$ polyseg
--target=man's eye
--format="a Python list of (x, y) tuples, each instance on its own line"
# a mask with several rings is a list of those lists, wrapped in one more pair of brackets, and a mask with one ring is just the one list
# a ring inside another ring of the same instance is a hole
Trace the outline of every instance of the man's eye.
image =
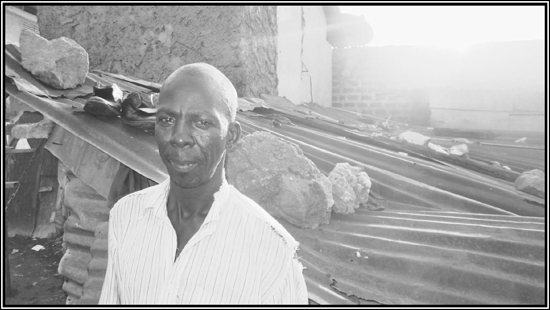
[(201, 128), (206, 128), (210, 127), (212, 123), (206, 120), (199, 120), (201, 121), (197, 121), (197, 125)]
[(172, 118), (166, 117), (159, 117), (158, 120), (160, 124), (165, 125), (170, 125), (174, 123), (174, 120)]

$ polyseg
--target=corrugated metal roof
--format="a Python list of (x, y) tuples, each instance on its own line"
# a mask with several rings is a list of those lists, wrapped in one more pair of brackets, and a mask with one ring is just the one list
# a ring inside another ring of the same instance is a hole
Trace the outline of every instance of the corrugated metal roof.
[(306, 268), (305, 273), (311, 298), (320, 303), (352, 303), (372, 301), (384, 304), (543, 304), (545, 300), (545, 226), (543, 218), (484, 215), (467, 213), (422, 211), (370, 211), (360, 208), (355, 215), (332, 214), (330, 223), (315, 229), (299, 229), (285, 222), (284, 226), (300, 243), (299, 255)]
[[(361, 208), (354, 214), (333, 214), (330, 223), (314, 229), (300, 229), (284, 221), (279, 220), (301, 244), (298, 254), (303, 262), (310, 299), (321, 304), (367, 303), (378, 304), (543, 304), (545, 300), (545, 200), (516, 191), (511, 183), (434, 160), (428, 160), (421, 155), (404, 157), (385, 145), (383, 141), (354, 140), (322, 130), (325, 120), (314, 119), (305, 107), (300, 107), (301, 112), (293, 112), (295, 117), (302, 115), (303, 123), (273, 127), (270, 119), (251, 113), (239, 112), (238, 119), (242, 124), (245, 134), (263, 129), (299, 145), (307, 156), (326, 174), (339, 162), (364, 166), (373, 181), (372, 192), (383, 199), (387, 208), (383, 211), (371, 211)], [(73, 99), (40, 97), (18, 89), (13, 85), (6, 85), (6, 92), (41, 112), (71, 133), (145, 176), (159, 183), (166, 177), (165, 169), (158, 157), (153, 137), (141, 131), (125, 126), (117, 119), (101, 119), (86, 115), (74, 115), (72, 106), (81, 106), (85, 99), (77, 97)], [(116, 82), (121, 88), (139, 86), (105, 75), (101, 76), (90, 73), (89, 77)], [(279, 104), (267, 98), (266, 102), (256, 104), (275, 111)], [(103, 248), (94, 268), (101, 275)], [(308, 122), (316, 122), (316, 127), (307, 126)], [(142, 88), (143, 93), (150, 92), (149, 88)], [(11, 71), (22, 70), (12, 66)], [(249, 111), (255, 104), (249, 104)]]

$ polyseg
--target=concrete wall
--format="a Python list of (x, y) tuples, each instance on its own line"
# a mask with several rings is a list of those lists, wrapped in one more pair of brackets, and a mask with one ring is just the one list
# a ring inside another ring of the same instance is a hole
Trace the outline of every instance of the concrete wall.
[(90, 58), (90, 68), (131, 76), (155, 82), (162, 82), (169, 74), (182, 65), (197, 62), (206, 62), (215, 66), (228, 76), (237, 89), (239, 96), (258, 96), (262, 93), (277, 94), (277, 81), (275, 64), (277, 63), (276, 40), (276, 8), (271, 6), (81, 6), (38, 6), (38, 23), (43, 37), (52, 39), (64, 36), (74, 40), (86, 49)]
[(416, 46), (398, 46), (333, 49), (333, 106), (352, 110), (385, 118), (391, 115), (393, 119), (425, 126), (514, 131), (544, 131), (544, 48), (543, 41), (519, 41), (515, 42), (497, 42), (476, 45), (462, 52), (445, 49)]
[(284, 96), (294, 103), (299, 104), (303, 102), (314, 102), (324, 106), (332, 106), (332, 65), (332, 49), (326, 38), (326, 18), (322, 6), (277, 6), (277, 14), (278, 35), (277, 42), (278, 60), (277, 64), (278, 86), (279, 96)]

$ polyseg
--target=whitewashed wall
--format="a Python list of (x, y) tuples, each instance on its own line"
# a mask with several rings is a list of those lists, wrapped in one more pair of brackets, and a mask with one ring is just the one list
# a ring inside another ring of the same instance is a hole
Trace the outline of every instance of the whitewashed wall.
[(278, 59), (277, 63), (278, 95), (285, 97), (297, 105), (303, 102), (314, 102), (324, 106), (332, 106), (332, 47), (326, 40), (326, 18), (322, 6), (277, 6), (278, 40), (277, 44)]

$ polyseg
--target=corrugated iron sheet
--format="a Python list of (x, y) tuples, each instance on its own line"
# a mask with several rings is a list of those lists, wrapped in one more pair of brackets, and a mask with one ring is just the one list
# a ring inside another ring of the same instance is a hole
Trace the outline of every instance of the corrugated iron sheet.
[[(522, 304), (543, 304), (545, 300), (545, 200), (516, 191), (511, 183), (436, 161), (412, 156), (404, 157), (393, 150), (359, 141), (355, 141), (302, 124), (273, 127), (268, 119), (241, 112), (238, 116), (246, 133), (265, 130), (298, 144), (304, 152), (323, 172), (328, 173), (338, 161), (364, 166), (373, 181), (372, 191), (386, 200), (386, 211), (370, 211), (360, 208), (354, 215), (333, 214), (330, 223), (315, 229), (300, 229), (282, 220), (280, 221), (301, 244), (299, 255), (303, 261), (310, 299), (321, 304)], [(167, 174), (157, 154), (153, 136), (123, 125), (119, 120), (98, 119), (87, 115), (73, 115), (71, 106), (83, 103), (83, 99), (49, 99), (18, 90), (14, 85), (6, 85), (6, 91), (46, 115), (72, 134), (147, 177), (157, 182), (163, 181)], [(104, 235), (86, 246), (89, 254), (86, 279), (72, 282), (97, 290), (105, 264), (106, 244)], [(81, 293), (79, 298), (94, 303), (93, 293), (86, 297)], [(266, 103), (267, 108), (273, 109), (277, 102)], [(330, 122), (330, 119), (314, 120), (306, 116), (309, 121)], [(106, 233), (103, 227), (91, 234)], [(97, 227), (106, 224), (104, 220), (95, 222)], [(104, 75), (102, 79), (112, 79), (118, 83), (118, 79)], [(249, 109), (260, 103), (249, 102)], [(295, 115), (310, 113), (305, 110)]]
[[(269, 126), (270, 122), (261, 118), (239, 117), (245, 132), (252, 132), (258, 130), (268, 131), (298, 144), (307, 156), (325, 173), (329, 173), (337, 162), (348, 162), (355, 165), (363, 165), (371, 177), (383, 185), (382, 174), (391, 176), (384, 178), (392, 189), (392, 195), (382, 195), (388, 198), (399, 196), (402, 185), (397, 185), (396, 181), (400, 179), (408, 185), (416, 185), (420, 182), (425, 190), (418, 192), (402, 193), (409, 197), (416, 196), (414, 201), (431, 200), (436, 203), (446, 203), (440, 199), (435, 198), (443, 193), (437, 189), (444, 190), (443, 195), (454, 201), (451, 206), (457, 212), (461, 210), (482, 213), (513, 214), (531, 216), (545, 216), (544, 200), (515, 190), (512, 183), (477, 174), (465, 169), (445, 164), (438, 164), (407, 156), (400, 155), (396, 152), (386, 150), (326, 133), (302, 126), (287, 126), (280, 128)], [(456, 199), (463, 201), (457, 204)], [(376, 179), (379, 174), (381, 179)]]
[(59, 264), (59, 273), (64, 276), (65, 280), (63, 288), (67, 293), (67, 304), (77, 304), (81, 303), (81, 298), (87, 297), (90, 293), (90, 288), (86, 286), (94, 276), (98, 276), (89, 267), (96, 257), (92, 257), (93, 249), (97, 248), (98, 243), (102, 245), (100, 238), (96, 238), (96, 232), (103, 227), (102, 223), (108, 222), (109, 216), (109, 210), (106, 206), (106, 200), (100, 195), (78, 178), (72, 178), (65, 187), (65, 194), (63, 202), (68, 214), (68, 218), (64, 225), (64, 234), (63, 239), (66, 251)]
[(485, 215), (466, 213), (423, 211), (370, 211), (360, 208), (356, 214), (345, 215), (333, 213), (330, 223), (315, 229), (300, 229), (286, 222), (282, 222), (285, 227), (301, 244), (299, 254), (304, 265), (310, 298), (320, 303), (362, 303), (375, 302), (383, 304), (438, 304), (443, 305), (470, 304), (545, 304), (545, 226), (543, 218)]
[(107, 199), (112, 183), (112, 181), (120, 166), (120, 162), (99, 149), (84, 141), (78, 138), (62, 127), (56, 126), (50, 135), (45, 147), (65, 165), (70, 171), (104, 198)]

